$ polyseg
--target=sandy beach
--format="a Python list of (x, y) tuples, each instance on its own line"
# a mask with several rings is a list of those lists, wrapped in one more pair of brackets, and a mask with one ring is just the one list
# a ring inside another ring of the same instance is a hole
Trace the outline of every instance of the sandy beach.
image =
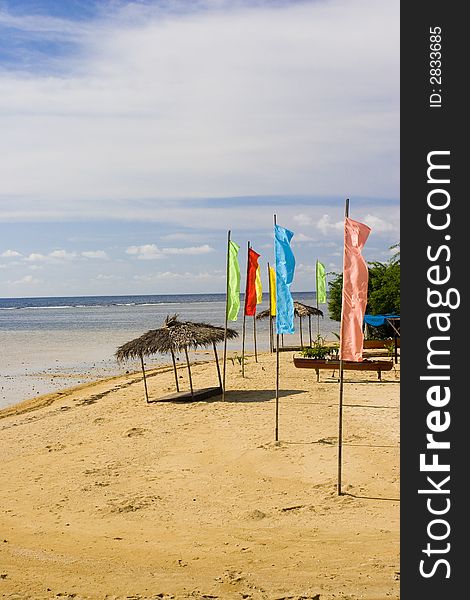
[[(337, 454), (338, 384), (331, 371), (323, 371), (317, 384), (314, 371), (294, 368), (291, 352), (281, 353), (280, 444), (274, 444), (275, 355), (262, 354), (257, 365), (250, 356), (243, 380), (238, 363), (228, 362), (226, 403), (219, 400), (190, 403), (145, 403), (141, 374), (131, 373), (44, 396), (1, 411), (0, 538), (0, 593), (6, 599), (186, 599), (268, 600), (399, 599), (399, 369), (385, 372), (380, 383), (375, 373), (347, 371), (345, 379), (343, 496), (336, 495)], [(149, 372), (149, 392), (154, 399), (173, 391), (174, 381), (172, 369), (160, 367)], [(194, 365), (193, 378), (196, 387), (216, 385), (217, 378), (214, 362)], [(186, 369), (179, 367), (181, 385), (188, 386)]]

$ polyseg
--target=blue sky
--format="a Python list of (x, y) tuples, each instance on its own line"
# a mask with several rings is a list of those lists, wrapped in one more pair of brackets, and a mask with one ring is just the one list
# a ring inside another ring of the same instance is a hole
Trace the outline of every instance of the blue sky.
[(345, 0), (289, 2), (208, 0), (163, 2), (0, 0), (0, 155), (0, 296), (223, 292), (227, 228), (242, 247), (242, 263), (248, 239), (266, 261), (272, 261), (272, 219), (293, 230), (297, 268), (293, 290), (313, 290), (313, 267), (318, 258), (332, 271), (341, 270), (342, 224), (345, 197), (351, 198), (351, 217), (368, 223), (373, 228), (364, 253), (369, 260), (387, 260), (390, 246), (399, 240), (399, 2), (378, 3), (373, 0)]

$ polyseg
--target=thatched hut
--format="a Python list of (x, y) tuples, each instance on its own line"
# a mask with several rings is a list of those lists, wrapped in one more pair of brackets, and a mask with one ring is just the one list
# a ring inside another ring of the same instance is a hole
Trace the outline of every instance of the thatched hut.
[[(299, 317), (299, 321), (300, 341), (301, 346), (303, 349), (303, 338), (302, 319), (308, 316), (309, 326), (309, 342), (312, 346), (311, 318), (312, 316), (323, 317), (323, 312), (319, 309), (315, 307), (296, 301), (294, 301), (294, 316)], [(257, 319), (263, 319), (271, 317), (270, 312), (270, 308), (262, 311), (257, 315)], [(270, 328), (271, 328), (272, 320), (271, 318)]]
[[(157, 354), (171, 354), (175, 377), (176, 389), (180, 393), (176, 365), (175, 354), (181, 352), (185, 353), (192, 399), (196, 395), (193, 386), (188, 350), (212, 346), (214, 351), (219, 383), (219, 388), (208, 388), (213, 392), (208, 395), (213, 395), (222, 391), (222, 383), (216, 345), (224, 341), (225, 337), (225, 329), (210, 324), (185, 321), (179, 321), (177, 315), (167, 316), (161, 328), (149, 331), (139, 337), (124, 344), (118, 348), (115, 355), (119, 362), (130, 359), (140, 359), (143, 375), (146, 399), (149, 403), (143, 356)], [(233, 339), (239, 335), (234, 329), (227, 329), (227, 339)]]

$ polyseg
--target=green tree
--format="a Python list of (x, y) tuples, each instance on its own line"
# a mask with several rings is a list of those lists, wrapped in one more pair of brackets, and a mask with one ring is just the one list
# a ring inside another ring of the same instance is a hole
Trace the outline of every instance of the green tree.
[[(372, 314), (384, 314), (391, 313), (400, 314), (400, 259), (399, 246), (398, 244), (390, 248), (397, 250), (391, 259), (385, 263), (375, 261), (369, 262), (368, 302), (366, 312)], [(328, 306), (330, 318), (337, 321), (341, 321), (342, 286), (343, 282), (343, 278), (342, 274), (334, 274), (335, 278), (329, 282), (329, 299)]]

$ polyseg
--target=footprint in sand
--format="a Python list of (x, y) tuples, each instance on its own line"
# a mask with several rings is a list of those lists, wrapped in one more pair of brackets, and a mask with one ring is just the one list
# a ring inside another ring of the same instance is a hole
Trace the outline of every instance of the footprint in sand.
[(138, 427), (134, 427), (126, 431), (124, 435), (127, 437), (141, 436), (145, 434), (148, 430), (148, 429)]

